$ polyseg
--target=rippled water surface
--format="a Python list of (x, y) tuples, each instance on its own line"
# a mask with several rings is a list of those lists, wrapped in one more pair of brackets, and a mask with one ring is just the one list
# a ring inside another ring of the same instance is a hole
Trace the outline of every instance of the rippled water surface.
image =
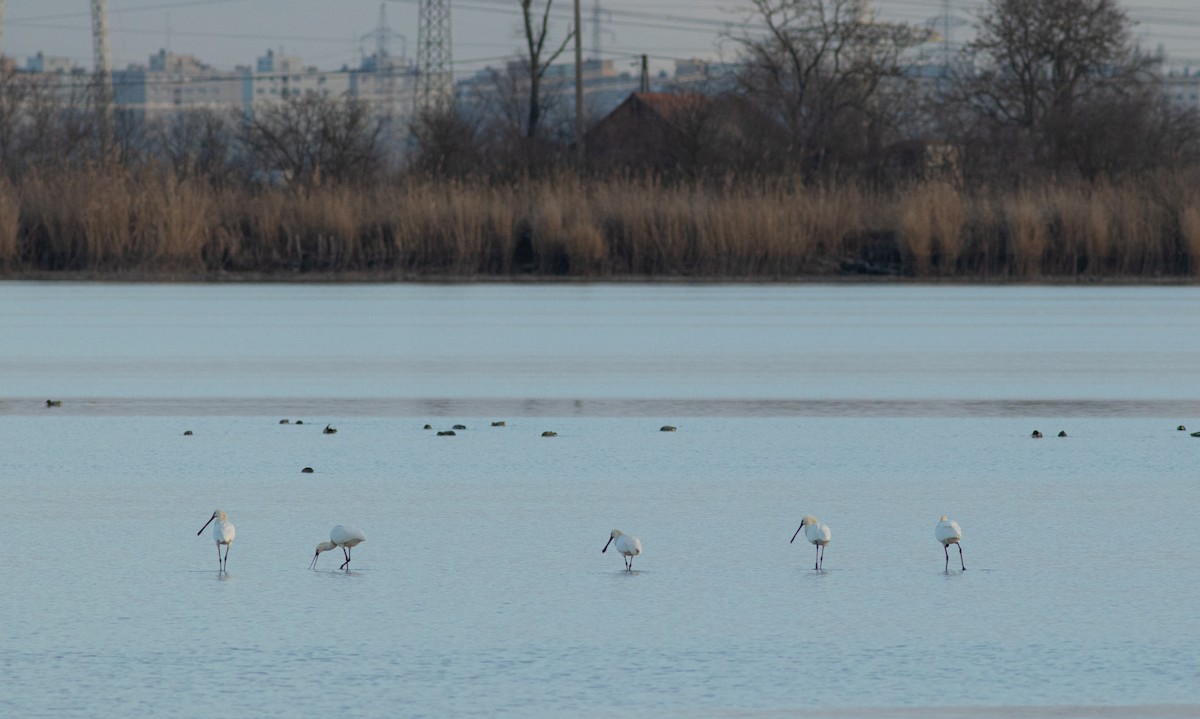
[[(893, 287), (889, 286), (185, 286), (0, 283), (0, 524), (7, 572), (0, 586), (0, 716), (469, 716), (1192, 717), (1200, 715), (1200, 525), (1196, 521), (1200, 459), (1200, 291), (1194, 288)], [(308, 572), (313, 549), (335, 523), (357, 524), (368, 536), (346, 574), (332, 551)], [(212, 538), (195, 534), (217, 506), (239, 527), (225, 576), (218, 573)], [(967, 571), (943, 572), (944, 554), (931, 535), (942, 512), (961, 522)], [(788, 541), (806, 512), (832, 526), (823, 572), (814, 572), (812, 546)], [(630, 574), (604, 544), (612, 527), (640, 536), (645, 549)], [(421, 428), (467, 425), (451, 438)]]

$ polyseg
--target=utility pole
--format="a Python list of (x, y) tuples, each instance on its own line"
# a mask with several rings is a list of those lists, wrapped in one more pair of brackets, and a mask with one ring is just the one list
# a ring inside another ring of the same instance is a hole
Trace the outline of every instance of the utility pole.
[(650, 92), (650, 83), (648, 65), (648, 57), (645, 53), (640, 56), (640, 73), (639, 92), (644, 93)]
[(578, 165), (582, 169), (585, 157), (584, 134), (582, 57), (581, 24), (581, 15), (580, 0), (574, 0), (574, 44), (575, 66), (575, 91), (576, 157)]
[(450, 15), (450, 0), (419, 0), (419, 19), (417, 64), (418, 80), (416, 96), (416, 114), (420, 115), (432, 112), (439, 114), (451, 111), (454, 106), (454, 96)]
[(592, 25), (591, 51), (593, 59), (598, 61), (602, 58), (601, 41), (602, 26), (601, 19), (601, 8), (599, 0), (594, 0), (592, 11)]
[[(359, 41), (374, 40), (375, 47), (373, 68), (374, 78), (374, 92), (384, 101), (387, 114), (400, 113), (397, 97), (399, 79), (396, 74), (405, 54), (404, 35), (393, 31), (387, 24), (386, 3), (380, 3), (379, 25), (371, 32), (361, 36)], [(398, 60), (394, 59), (391, 49), (390, 43), (393, 38), (399, 38), (402, 44)], [(365, 49), (360, 44), (360, 53), (365, 61)]]
[(107, 0), (92, 0), (91, 7), (93, 34), (95, 97), (96, 110), (101, 126), (101, 140), (105, 149), (110, 148), (113, 138), (113, 90), (110, 57), (108, 45), (109, 39), (107, 11)]

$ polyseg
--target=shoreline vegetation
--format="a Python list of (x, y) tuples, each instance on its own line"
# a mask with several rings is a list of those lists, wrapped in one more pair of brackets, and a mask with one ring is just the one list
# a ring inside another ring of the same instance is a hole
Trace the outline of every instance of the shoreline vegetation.
[(1164, 57), (1142, 52), (1119, 0), (986, 0), (974, 39), (935, 66), (911, 65), (912, 50), (932, 39), (929, 27), (877, 21), (867, 0), (753, 1), (747, 7), (749, 24), (731, 34), (733, 60), (674, 87), (633, 94), (579, 132), (544, 50), (549, 26), (524, 11), (527, 52), (460, 100), (404, 117), (352, 93), (335, 96), (293, 88), (239, 107), (120, 105), (102, 83), (63, 85), (58, 74), (24, 72), (0, 63), (0, 278), (148, 281), (498, 281), (1195, 283), (1200, 276), (1200, 112), (1164, 94)]
[(569, 173), (517, 181), (411, 179), (399, 184), (289, 188), (223, 187), (158, 171), (115, 166), (29, 174), (18, 184), (0, 184), (0, 278), (150, 281), (556, 281), (841, 281), (845, 280), (1007, 282), (1195, 282), (1200, 275), (1200, 184), (1190, 172), (1166, 172), (1125, 182), (1054, 181), (1009, 188), (962, 188), (945, 181), (914, 182), (892, 189), (872, 189), (850, 184), (813, 187), (787, 178), (668, 184), (653, 177), (588, 179)]

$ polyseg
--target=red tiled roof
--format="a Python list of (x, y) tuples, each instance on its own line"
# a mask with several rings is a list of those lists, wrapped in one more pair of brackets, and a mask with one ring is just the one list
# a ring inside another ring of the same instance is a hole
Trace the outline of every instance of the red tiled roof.
[(699, 104), (707, 104), (712, 102), (712, 98), (704, 95), (694, 93), (688, 94), (680, 94), (656, 92), (648, 93), (634, 93), (630, 96), (645, 105), (667, 120), (676, 113), (682, 110), (693, 109)]

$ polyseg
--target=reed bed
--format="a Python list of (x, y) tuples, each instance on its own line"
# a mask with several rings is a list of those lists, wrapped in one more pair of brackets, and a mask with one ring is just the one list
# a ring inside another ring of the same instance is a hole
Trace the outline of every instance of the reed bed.
[(679, 277), (713, 279), (781, 279), (870, 273), (915, 278), (1200, 278), (1200, 195), (1190, 177), (1170, 177), (1122, 184), (1074, 181), (1007, 189), (964, 189), (945, 182), (926, 182), (884, 191), (848, 186), (811, 187), (787, 179), (667, 185), (653, 178), (582, 179), (571, 175), (503, 184), (411, 178), (389, 186), (230, 189), (157, 172), (101, 168), (30, 176), (19, 185), (0, 184), (0, 272), (9, 277), (51, 272), (200, 278), (241, 273), (285, 278), (307, 273), (359, 273), (366, 277)]

